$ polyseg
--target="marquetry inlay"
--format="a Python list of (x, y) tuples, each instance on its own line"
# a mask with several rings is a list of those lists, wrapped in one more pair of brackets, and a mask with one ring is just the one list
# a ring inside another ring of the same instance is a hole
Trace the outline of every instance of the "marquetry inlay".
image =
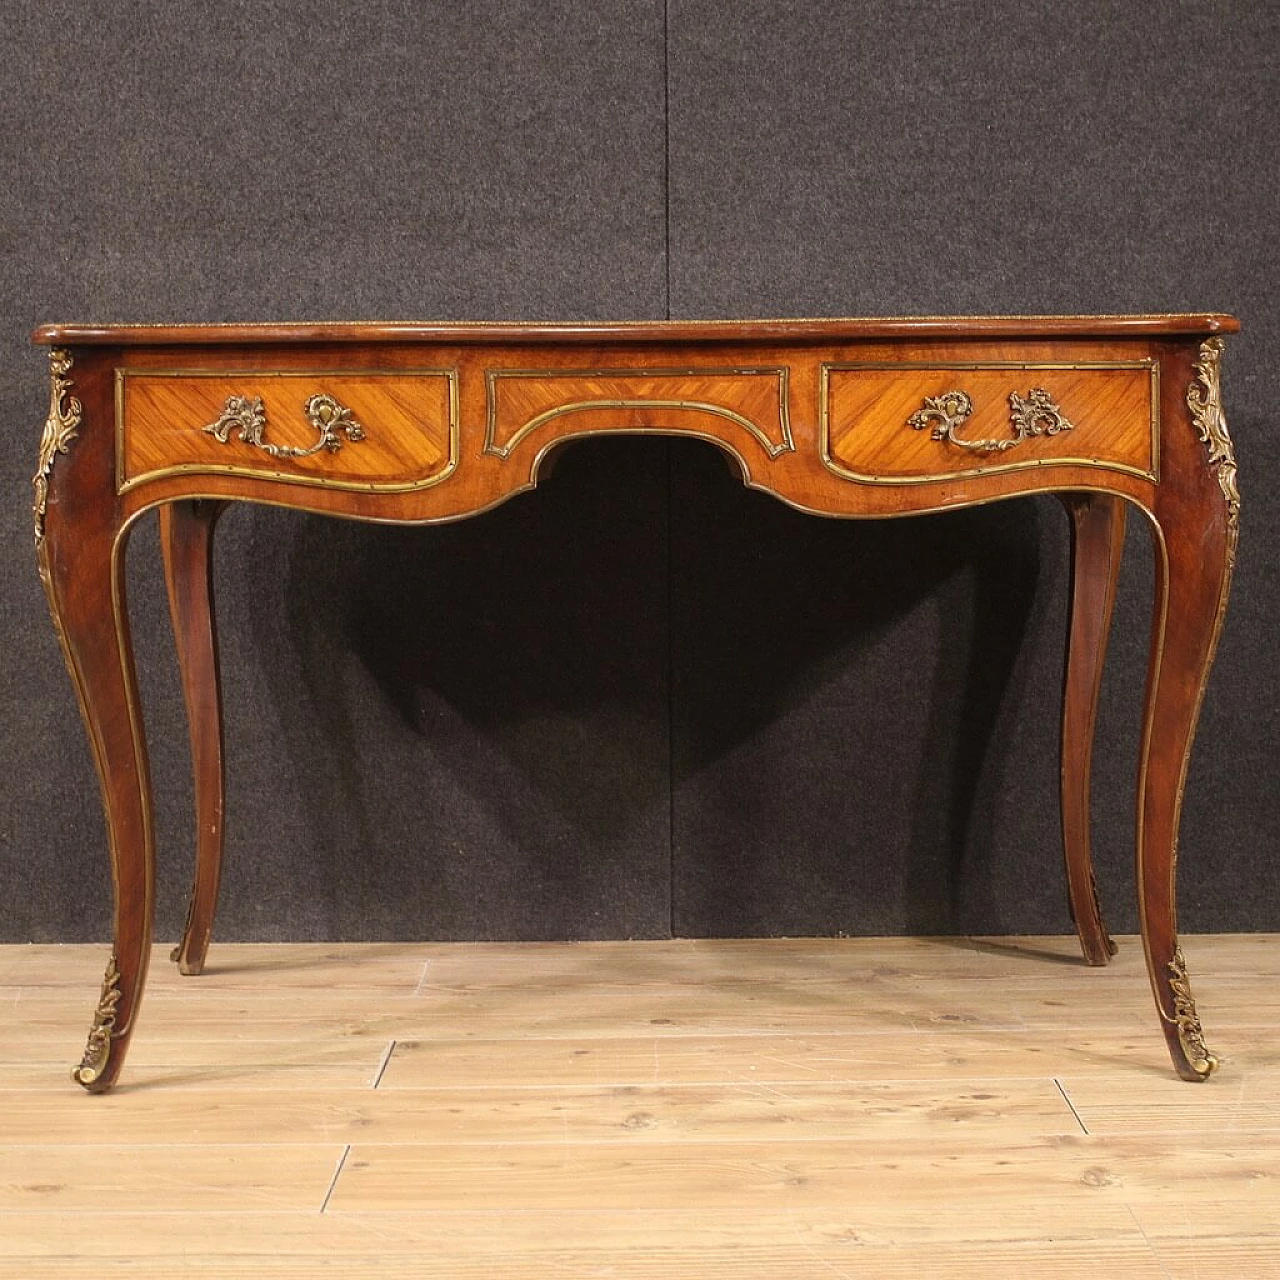
[(439, 482), (457, 465), (457, 381), (452, 371), (250, 372), (207, 373), (127, 370), (116, 374), (118, 488), (122, 492), (159, 477), (185, 472), (243, 474), (328, 487), (380, 491), (412, 490)]
[(785, 368), (547, 371), (495, 369), (487, 372), (487, 425), (484, 452), (505, 458), (527, 440), (540, 452), (557, 439), (615, 431), (668, 431), (726, 437), (744, 452), (763, 450), (770, 460), (793, 449), (788, 406), (789, 371)]
[(903, 366), (836, 364), (823, 366), (820, 408), (824, 460), (838, 474), (867, 482), (910, 483), (1068, 463), (1128, 472), (1150, 479), (1158, 479), (1157, 376), (1155, 365), (1145, 361), (1122, 365), (1071, 366), (1047, 365), (922, 366), (906, 377)]

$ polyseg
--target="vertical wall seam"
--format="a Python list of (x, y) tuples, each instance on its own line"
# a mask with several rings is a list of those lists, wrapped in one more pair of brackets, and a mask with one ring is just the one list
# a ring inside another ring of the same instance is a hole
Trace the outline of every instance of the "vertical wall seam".
[(674, 489), (673, 441), (668, 439), (666, 443), (667, 466), (666, 541), (667, 581), (667, 713), (668, 777), (668, 937), (675, 937), (676, 913), (676, 789), (675, 666), (675, 595), (673, 587), (674, 559), (673, 535)]
[[(676, 880), (675, 713), (674, 630), (675, 624), (673, 578), (674, 565), (673, 546), (673, 442), (668, 439), (665, 443), (667, 465), (666, 540), (667, 634), (667, 673), (668, 819), (668, 937), (675, 936), (676, 906)], [(665, 318), (671, 319), (671, 145), (670, 110), (670, 0), (663, 0), (664, 174), (664, 234)]]
[(670, 109), (670, 31), (669, 11), (670, 0), (663, 1), (663, 55), (664, 121), (664, 255), (665, 277), (665, 317), (669, 321), (672, 317), (671, 300), (671, 150)]

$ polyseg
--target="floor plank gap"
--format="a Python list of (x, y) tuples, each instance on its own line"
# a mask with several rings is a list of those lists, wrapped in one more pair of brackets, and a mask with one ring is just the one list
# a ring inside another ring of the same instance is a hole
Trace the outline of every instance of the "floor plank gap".
[(396, 1048), (397, 1043), (395, 1039), (391, 1039), (379, 1066), (376, 1076), (373, 1081), (371, 1088), (376, 1091), (380, 1084)]
[(333, 1176), (320, 1207), (320, 1212), (322, 1216), (327, 1210), (329, 1203), (347, 1160), (351, 1152), (351, 1145), (347, 1143), (338, 1161)]
[(1055, 1078), (1054, 1083), (1060, 1092), (1064, 1102), (1070, 1110), (1081, 1130), (1083, 1134), (1088, 1135), (1089, 1131), (1063, 1085), (1061, 1081)]

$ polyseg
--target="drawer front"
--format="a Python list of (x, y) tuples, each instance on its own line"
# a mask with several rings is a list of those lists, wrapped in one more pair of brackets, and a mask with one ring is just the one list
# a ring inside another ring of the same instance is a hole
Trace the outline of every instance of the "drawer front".
[(426, 487), (445, 478), (456, 466), (458, 425), (456, 374), (451, 370), (326, 372), (221, 372), (209, 375), (169, 371), (118, 370), (116, 380), (117, 482), (120, 493), (153, 479), (177, 473), (230, 473), (300, 484), (364, 490), (404, 491)]
[(836, 474), (868, 483), (909, 484), (1060, 464), (1103, 467), (1158, 480), (1158, 367), (1153, 360), (1122, 364), (822, 365), (820, 377), (820, 438), (823, 461)]
[(728, 367), (683, 369), (557, 370), (490, 369), (486, 375), (488, 412), (484, 452), (505, 459), (527, 439), (541, 450), (557, 439), (612, 430), (635, 431), (663, 430), (712, 437), (748, 449), (758, 446), (772, 459), (795, 450), (789, 419), (789, 369), (785, 367), (744, 368)]

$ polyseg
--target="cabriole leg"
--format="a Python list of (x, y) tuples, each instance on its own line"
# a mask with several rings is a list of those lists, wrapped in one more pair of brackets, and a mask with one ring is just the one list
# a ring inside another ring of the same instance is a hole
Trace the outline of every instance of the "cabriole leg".
[(196, 827), (195, 873), (186, 922), (180, 943), (171, 955), (183, 974), (194, 975), (203, 971), (216, 910), (223, 855), (225, 789), (220, 681), (214, 616), (212, 551), (214, 527), (226, 503), (207, 500), (185, 500), (160, 507), (160, 530), (170, 608), (189, 728), (193, 768)]
[(1181, 404), (1172, 393), (1165, 403), (1164, 470), (1155, 513), (1155, 606), (1138, 789), (1137, 865), (1142, 925), (1150, 978), (1172, 1060), (1180, 1077), (1192, 1081), (1205, 1080), (1218, 1064), (1205, 1042), (1177, 935), (1176, 896), (1177, 837), (1182, 797), (1193, 736), (1227, 598), (1238, 539), (1239, 505), (1234, 454), (1219, 401), (1220, 338), (1202, 344)]
[(112, 478), (110, 397), (103, 378), (85, 378), (84, 401), (91, 407), (81, 431), (82, 402), (71, 394), (71, 355), (58, 349), (51, 352), (52, 397), (34, 482), (35, 542), (39, 571), (80, 703), (102, 786), (114, 887), (114, 945), (83, 1057), (72, 1077), (92, 1093), (108, 1089), (118, 1077), (133, 1029), (146, 978), (152, 932), (154, 869), (151, 799), (145, 745), (140, 718), (125, 595), (124, 556), (127, 532), (120, 527)]
[(1077, 493), (1060, 495), (1071, 522), (1072, 576), (1061, 732), (1061, 818), (1070, 907), (1086, 962), (1104, 966), (1117, 949), (1102, 918), (1093, 867), (1090, 830), (1091, 757), (1102, 675), (1124, 539), (1125, 502), (1111, 495)]

